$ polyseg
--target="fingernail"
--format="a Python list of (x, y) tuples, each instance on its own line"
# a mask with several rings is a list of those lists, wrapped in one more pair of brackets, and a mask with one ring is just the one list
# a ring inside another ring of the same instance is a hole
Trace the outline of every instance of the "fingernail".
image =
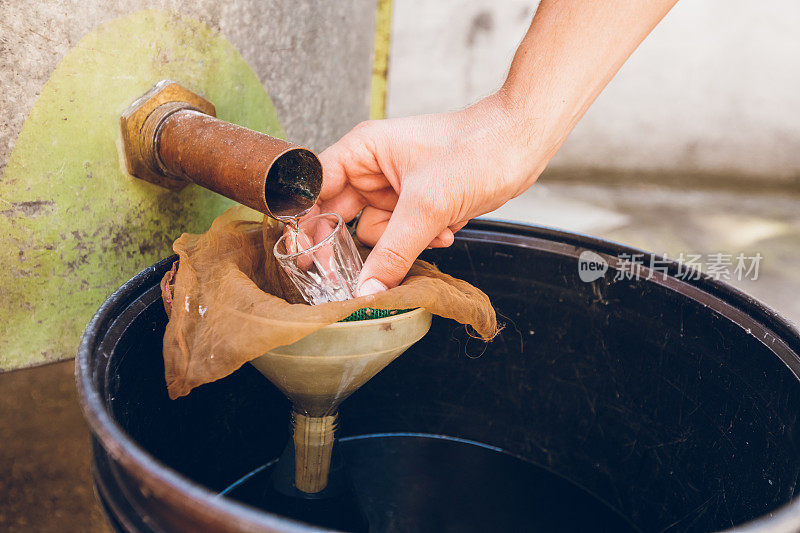
[(387, 287), (380, 281), (374, 278), (370, 278), (362, 283), (357, 290), (357, 296), (366, 296), (376, 294), (387, 290)]

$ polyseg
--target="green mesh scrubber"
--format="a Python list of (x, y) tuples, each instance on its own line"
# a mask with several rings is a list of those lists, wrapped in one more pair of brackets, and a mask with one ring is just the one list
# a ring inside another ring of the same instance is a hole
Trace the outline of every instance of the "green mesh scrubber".
[(349, 316), (339, 321), (342, 322), (348, 322), (366, 320), (383, 318), (404, 313), (412, 310), (410, 309), (396, 310), (391, 310), (368, 308), (363, 308), (356, 311)]

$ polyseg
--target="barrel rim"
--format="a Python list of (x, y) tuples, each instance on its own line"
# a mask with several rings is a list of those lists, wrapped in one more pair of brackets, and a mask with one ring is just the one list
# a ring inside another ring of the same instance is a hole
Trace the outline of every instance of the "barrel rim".
[[(93, 433), (107, 454), (130, 472), (155, 487), (176, 488), (180, 491), (164, 490), (158, 494), (177, 507), (187, 509), (214, 522), (221, 520), (247, 531), (278, 528), (290, 531), (328, 531), (311, 525), (269, 513), (218, 495), (157, 460), (124, 431), (110, 415), (92, 379), (92, 355), (117, 317), (147, 290), (153, 287), (179, 257), (172, 255), (143, 270), (120, 287), (102, 304), (87, 326), (77, 352), (75, 373), (80, 405)], [(526, 247), (577, 257), (579, 250), (590, 250), (612, 257), (622, 253), (641, 253), (661, 261), (668, 266), (671, 280), (679, 265), (655, 254), (608, 240), (543, 226), (488, 219), (478, 219), (470, 222), (456, 237), (456, 241), (523, 242), (520, 238), (528, 240)], [(780, 341), (793, 353), (795, 366), (781, 357), (796, 377), (800, 378), (800, 330), (768, 306), (722, 281), (701, 274), (699, 279), (684, 280), (675, 290), (691, 286), (708, 304), (717, 301), (737, 310), (777, 334), (776, 340)], [(800, 497), (797, 497), (767, 514), (735, 527), (729, 531), (795, 531), (800, 529)], [(780, 357), (773, 347), (762, 341), (764, 345)]]

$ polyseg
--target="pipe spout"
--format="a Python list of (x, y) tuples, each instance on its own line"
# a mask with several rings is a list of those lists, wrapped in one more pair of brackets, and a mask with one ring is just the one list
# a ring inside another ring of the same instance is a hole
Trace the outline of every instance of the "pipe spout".
[(123, 143), (128, 170), (134, 176), (171, 189), (179, 189), (191, 182), (204, 187), (277, 219), (285, 220), (307, 213), (315, 203), (322, 185), (322, 167), (316, 155), (309, 150), (286, 141), (217, 119), (213, 104), (175, 83), (166, 81), (158, 84), (129, 108), (121, 118)]

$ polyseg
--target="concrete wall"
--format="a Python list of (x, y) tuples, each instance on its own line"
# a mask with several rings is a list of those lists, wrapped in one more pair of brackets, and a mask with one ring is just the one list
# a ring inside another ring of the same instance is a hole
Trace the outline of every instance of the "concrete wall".
[[(800, 183), (800, 4), (783, 0), (749, 2), (742, 0), (683, 0), (672, 11), (640, 47), (583, 118), (550, 167), (570, 171), (597, 170), (729, 175), (754, 175), (765, 179)], [(516, 46), (524, 34), (537, 4), (536, 0), (482, 0), (426, 2), (422, 0), (395, 0), (387, 115), (396, 116), (443, 111), (463, 107), (496, 89), (502, 82)]]
[(375, 13), (375, 0), (348, 0), (331, 2), (268, 0), (219, 2), (215, 0), (137, 0), (126, 2), (103, 0), (15, 0), (0, 3), (0, 164), (2, 172), (20, 129), (44, 84), (60, 61), (78, 40), (97, 26), (123, 15), (150, 8), (160, 8), (195, 17), (218, 31), (233, 44), (256, 73), (275, 104), (280, 120), (290, 139), (315, 149), (323, 149), (349, 130), (354, 124), (368, 117)]
[(120, 114), (158, 80), (173, 79), (213, 101), (219, 118), (321, 150), (369, 116), (376, 0), (320, 2), (313, 0), (191, 0), (139, 0), (116, 2), (109, 0), (0, 0), (0, 266), (0, 371), (73, 357), (84, 326), (107, 296), (136, 273), (172, 253), (172, 243), (182, 232), (201, 233), (232, 203), (222, 197), (193, 185), (172, 192), (129, 176), (120, 157)]

